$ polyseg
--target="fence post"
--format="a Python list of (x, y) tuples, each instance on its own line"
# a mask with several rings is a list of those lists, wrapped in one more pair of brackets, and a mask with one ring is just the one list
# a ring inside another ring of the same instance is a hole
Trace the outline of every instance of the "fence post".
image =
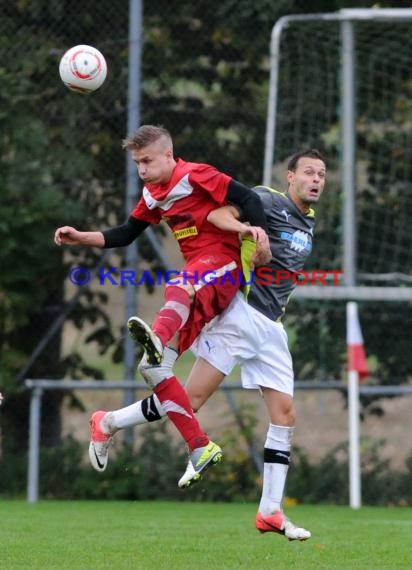
[(39, 489), (39, 463), (40, 441), (41, 409), (41, 404), (43, 389), (39, 387), (34, 386), (31, 392), (30, 409), (29, 436), (29, 460), (28, 469), (27, 492), (27, 501), (30, 503), (34, 503), (38, 501)]
[(359, 413), (359, 376), (357, 371), (350, 370), (348, 374), (348, 403), (349, 425), (349, 469), (350, 487), (349, 491), (350, 499), (350, 507), (358, 510), (361, 506), (361, 477), (360, 454), (360, 446), (359, 442), (360, 438)]

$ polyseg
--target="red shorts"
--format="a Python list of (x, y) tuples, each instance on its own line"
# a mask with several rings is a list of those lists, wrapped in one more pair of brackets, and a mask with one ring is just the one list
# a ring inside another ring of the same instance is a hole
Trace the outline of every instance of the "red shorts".
[(186, 323), (179, 332), (179, 354), (187, 350), (198, 336), (205, 325), (224, 310), (230, 303), (241, 285), (243, 280), (240, 261), (232, 256), (217, 254), (203, 256), (185, 265), (180, 275), (186, 282), (194, 285), (195, 295), (190, 309), (190, 313)]

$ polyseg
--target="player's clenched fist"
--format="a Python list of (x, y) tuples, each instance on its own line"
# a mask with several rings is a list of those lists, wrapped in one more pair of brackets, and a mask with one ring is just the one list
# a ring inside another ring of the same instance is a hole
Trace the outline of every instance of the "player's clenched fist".
[(93, 232), (85, 232), (79, 231), (70, 226), (64, 226), (56, 229), (54, 236), (54, 241), (58, 246), (67, 245), (86, 245), (94, 247), (104, 247), (105, 243), (104, 237), (101, 231)]
[(80, 237), (80, 233), (75, 228), (68, 226), (64, 226), (57, 229), (54, 236), (54, 240), (57, 245), (77, 245), (81, 243)]

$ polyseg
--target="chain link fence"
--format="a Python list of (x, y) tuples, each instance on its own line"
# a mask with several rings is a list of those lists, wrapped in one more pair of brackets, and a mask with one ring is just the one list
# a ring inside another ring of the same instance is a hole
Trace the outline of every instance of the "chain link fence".
[[(1, 387), (6, 396), (0, 415), (1, 434), (2, 494), (21, 494), (28, 460), (12, 461), (27, 450), (30, 394), (24, 389), (24, 378), (94, 378), (119, 379), (123, 377), (124, 293), (122, 287), (101, 288), (95, 281), (81, 293), (69, 283), (68, 274), (72, 267), (124, 266), (123, 252), (116, 252), (106, 261), (96, 250), (57, 250), (51, 238), (56, 227), (67, 224), (83, 229), (101, 229), (121, 222), (126, 218), (127, 161), (120, 144), (128, 129), (129, 34), (129, 2), (92, 1), (81, 4), (72, 0), (22, 0), (4, 3), (0, 25), (0, 156), (2, 171), (0, 194), (3, 217), (0, 234), (2, 240), (0, 290), (1, 343), (0, 347)], [(217, 3), (200, 0), (190, 4), (173, 1), (144, 4), (141, 40), (142, 53), (139, 115), (142, 123), (163, 124), (172, 132), (177, 154), (188, 160), (211, 163), (249, 185), (261, 183), (269, 74), (269, 46), (272, 24), (283, 14), (280, 7), (265, 2), (261, 7), (245, 1)], [(291, 303), (286, 321), (298, 380), (341, 381), (346, 372), (344, 303), (301, 300)], [(87, 461), (88, 417), (94, 409), (120, 406), (122, 394), (48, 391), (42, 402), (41, 440), (44, 454), (53, 453), (51, 461), (60, 462), (62, 447), (74, 440), (81, 445), (80, 455), (73, 451), (72, 463)], [(410, 325), (412, 315), (409, 303), (394, 303), (391, 312), (379, 305), (369, 305), (363, 328), (367, 347), (371, 346), (375, 383), (396, 384), (410, 382), (411, 356), (405, 331)], [(297, 443), (315, 462), (347, 439), (345, 395), (298, 392), (297, 401), (300, 418)], [(108, 62), (108, 78), (97, 92), (85, 96), (66, 89), (58, 76), (58, 61), (67, 48), (83, 43), (97, 46)], [(408, 456), (409, 448), (392, 443), (401, 440), (397, 418), (405, 416), (408, 397), (382, 400), (370, 395), (362, 400), (365, 425), (372, 440), (389, 439), (384, 455), (397, 469)], [(231, 445), (253, 424), (256, 447), (261, 448), (267, 419), (259, 401), (250, 404), (251, 395), (236, 393), (239, 408), (249, 419), (246, 428), (239, 428), (227, 400), (201, 411), (201, 420), (210, 432), (232, 432)], [(136, 299), (142, 315), (150, 320), (162, 297), (162, 291), (137, 288)], [(149, 240), (139, 241), (139, 269), (164, 267)], [(156, 242), (171, 263), (179, 263), (175, 246), (160, 232)], [(287, 119), (284, 137), (300, 130), (291, 124), (294, 114), (286, 104), (287, 93), (283, 97)], [(339, 227), (335, 225), (327, 236), (321, 221), (322, 243), (338, 244)], [(319, 117), (315, 98), (302, 107), (307, 117)], [(51, 469), (47, 469), (49, 480), (42, 478), (42, 497), (53, 486)], [(336, 164), (339, 149), (325, 144), (331, 165)], [(33, 353), (57, 321), (56, 329), (34, 359)], [(336, 197), (327, 200), (337, 220), (339, 207)], [(66, 465), (65, 477), (71, 477), (73, 465)], [(312, 142), (305, 130), (305, 147)]]

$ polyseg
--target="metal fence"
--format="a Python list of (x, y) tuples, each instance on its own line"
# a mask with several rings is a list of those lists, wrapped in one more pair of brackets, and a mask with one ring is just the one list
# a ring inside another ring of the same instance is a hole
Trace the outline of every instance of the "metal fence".
[[(0, 292), (1, 324), (0, 345), (1, 385), (7, 396), (0, 415), (1, 443), (0, 463), (23, 452), (29, 438), (37, 438), (40, 406), (51, 437), (41, 443), (50, 448), (71, 432), (86, 446), (88, 413), (99, 407), (121, 405), (125, 396), (118, 382), (109, 401), (102, 396), (83, 402), (84, 412), (73, 410), (63, 393), (64, 379), (57, 389), (36, 388), (32, 393), (32, 427), (28, 425), (29, 397), (22, 387), (25, 378), (81, 378), (73, 389), (85, 392), (90, 378), (113, 377), (110, 359), (127, 361), (119, 376), (132, 380), (130, 346), (122, 356), (125, 316), (136, 306), (144, 318), (152, 318), (160, 298), (136, 287), (125, 303), (123, 289), (106, 287), (104, 291), (94, 279), (87, 290), (74, 289), (68, 281), (69, 268), (80, 264), (92, 270), (109, 262), (94, 251), (57, 252), (52, 240), (54, 228), (69, 222), (84, 229), (99, 229), (124, 221), (137, 180), (121, 148), (121, 140), (137, 121), (164, 124), (173, 133), (178, 154), (185, 159), (211, 163), (250, 185), (261, 183), (269, 78), (270, 29), (283, 13), (282, 3), (240, 3), (235, 15), (231, 3), (200, 0), (189, 4), (175, 1), (151, 3), (94, 0), (81, 5), (73, 0), (5, 2), (0, 21), (0, 122), (2, 126), (0, 198), (3, 210)], [(298, 385), (297, 404), (301, 408), (297, 442), (304, 438), (312, 457), (317, 457), (318, 442), (334, 433), (323, 449), (346, 438), (345, 386), (333, 389), (336, 418), (328, 416), (322, 388), (302, 400), (312, 379), (328, 381), (326, 392), (346, 374), (345, 307), (330, 290), (311, 300), (309, 291), (299, 300), (299, 287), (286, 319), (297, 377), (308, 384)], [(401, 265), (403, 280), (410, 269), (409, 227), (410, 193), (409, 97), (395, 101), (395, 114), (368, 129), (368, 120), (360, 124), (359, 134), (367, 141), (380, 169), (377, 180), (363, 168), (365, 202), (361, 212), (371, 239), (360, 239), (364, 274), (379, 250), (379, 267), (390, 259), (394, 284)], [(282, 93), (282, 141), (278, 140), (283, 159), (298, 147), (321, 143), (332, 167), (323, 205), (319, 209), (312, 268), (333, 269), (340, 266), (342, 225), (341, 192), (336, 166), (341, 149), (334, 121), (336, 114), (335, 81), (328, 71), (325, 95), (334, 114), (325, 132), (318, 127), (324, 99), (316, 95), (301, 101), (298, 116), (290, 92)], [(412, 321), (409, 288), (398, 287), (393, 307), (365, 295), (359, 309), (375, 384), (407, 384), (412, 366), (408, 334)], [(86, 97), (66, 90), (58, 76), (58, 62), (65, 49), (80, 43), (92, 43), (104, 53), (110, 70), (104, 87)], [(307, 69), (307, 54), (326, 54), (333, 65), (337, 47), (327, 50), (331, 37), (318, 27), (302, 37), (316, 47), (291, 40), (288, 45), (301, 50), (303, 61), (289, 56), (293, 77), (285, 87), (297, 95), (307, 92), (302, 88), (290, 89)], [(378, 60), (385, 61), (381, 84), (403, 78), (410, 67), (408, 28), (402, 36), (393, 38), (393, 30), (386, 31), (391, 42), (407, 37), (404, 47), (379, 51)], [(126, 264), (165, 266), (176, 247), (150, 238), (127, 258)], [(388, 416), (367, 415), (364, 426), (381, 435), (383, 426), (396, 442), (404, 441), (394, 406), (407, 398), (384, 399)], [(383, 133), (393, 142), (393, 130), (404, 138), (374, 155), (374, 145)], [(266, 416), (259, 400), (254, 411), (262, 435)], [(284, 162), (278, 162), (276, 185), (284, 187)], [(211, 430), (221, 425), (213, 413), (203, 412)], [(379, 99), (363, 90), (363, 107)], [(362, 390), (382, 390), (390, 397), (391, 386), (362, 387)], [(121, 266), (126, 261), (116, 253), (110, 262)], [(125, 383), (130, 397), (135, 396), (136, 384)], [(41, 222), (37, 220), (34, 206), (43, 206)], [(38, 453), (31, 448), (31, 473)], [(359, 298), (360, 291), (345, 290), (351, 298)], [(395, 462), (399, 451), (391, 447), (390, 454)], [(385, 171), (396, 184), (387, 186)], [(379, 235), (381, 225), (386, 231), (384, 239)], [(235, 391), (237, 401), (247, 397)], [(234, 418), (231, 406), (226, 419)], [(229, 404), (222, 402), (223, 415)], [(379, 109), (384, 115), (386, 102)]]
[[(323, 230), (329, 236), (323, 245), (323, 261), (316, 252), (308, 264), (330, 264), (342, 270), (338, 287), (313, 286), (300, 289), (299, 296), (313, 298), (399, 300), (399, 295), (409, 302), (412, 298), (410, 267), (408, 238), (411, 215), (408, 205), (411, 194), (409, 167), (396, 169), (396, 155), (407, 153), (410, 145), (409, 108), (403, 114), (401, 101), (409, 98), (409, 55), (411, 51), (410, 32), (412, 25), (412, 10), (408, 8), (392, 9), (341, 9), (334, 13), (297, 14), (281, 17), (273, 26), (271, 38), (271, 60), (264, 170), (264, 183), (269, 186), (279, 179), (279, 168), (285, 156), (304, 140), (324, 147), (339, 148), (340, 154), (336, 164), (336, 183), (331, 194), (322, 204)], [(365, 200), (386, 203), (389, 191), (395, 201), (391, 207), (386, 208), (386, 217), (379, 222), (378, 205), (371, 212), (365, 205)], [(289, 90), (296, 76), (299, 69), (299, 89)], [(376, 159), (376, 155), (388, 157), (388, 166)], [(311, 66), (303, 64), (311, 53)], [(392, 240), (394, 227), (397, 237)]]
[[(339, 444), (347, 444), (349, 438), (348, 417), (345, 400), (348, 384), (340, 382), (322, 382), (298, 381), (294, 384), (297, 391), (295, 398), (298, 415), (298, 425), (295, 442), (312, 460), (320, 460)], [(255, 391), (244, 390), (238, 381), (225, 381), (211, 403), (201, 411), (202, 422), (217, 441), (226, 428), (239, 433), (238, 438), (246, 446), (258, 473), (262, 471), (262, 449), (268, 422), (263, 402), (256, 398)], [(103, 398), (102, 394), (107, 391), (132, 390), (137, 397), (143, 397), (147, 391), (146, 384), (137, 382), (99, 381), (77, 381), (38, 379), (25, 381), (26, 386), (31, 392), (27, 489), (27, 502), (36, 502), (39, 498), (39, 479), (41, 442), (40, 429), (42, 413), (47, 414), (47, 410), (42, 410), (42, 396), (49, 390), (63, 390), (67, 392), (91, 392), (99, 398), (93, 398), (89, 405), (107, 409), (109, 402), (114, 406), (117, 398)], [(408, 395), (412, 395), (412, 386), (394, 386), (390, 387), (361, 385), (359, 391), (361, 397), (379, 396), (385, 398), (382, 405), (385, 415), (379, 422), (371, 416), (365, 419), (361, 432), (364, 450), (383, 440), (385, 444), (384, 454), (393, 468), (400, 469), (406, 459), (412, 452), (410, 441), (399, 440), (399, 434), (407, 431), (410, 420)], [(69, 420), (70, 410), (66, 409), (67, 427), (62, 431), (84, 442), (85, 456), (88, 445), (88, 418), (93, 408), (74, 413), (75, 419)], [(251, 432), (244, 429), (242, 422), (242, 403), (246, 401), (250, 406), (248, 413), (252, 413), (256, 421), (256, 429)], [(366, 471), (369, 466), (364, 459), (363, 466)], [(134, 461), (138, 463), (139, 458), (137, 453)]]

